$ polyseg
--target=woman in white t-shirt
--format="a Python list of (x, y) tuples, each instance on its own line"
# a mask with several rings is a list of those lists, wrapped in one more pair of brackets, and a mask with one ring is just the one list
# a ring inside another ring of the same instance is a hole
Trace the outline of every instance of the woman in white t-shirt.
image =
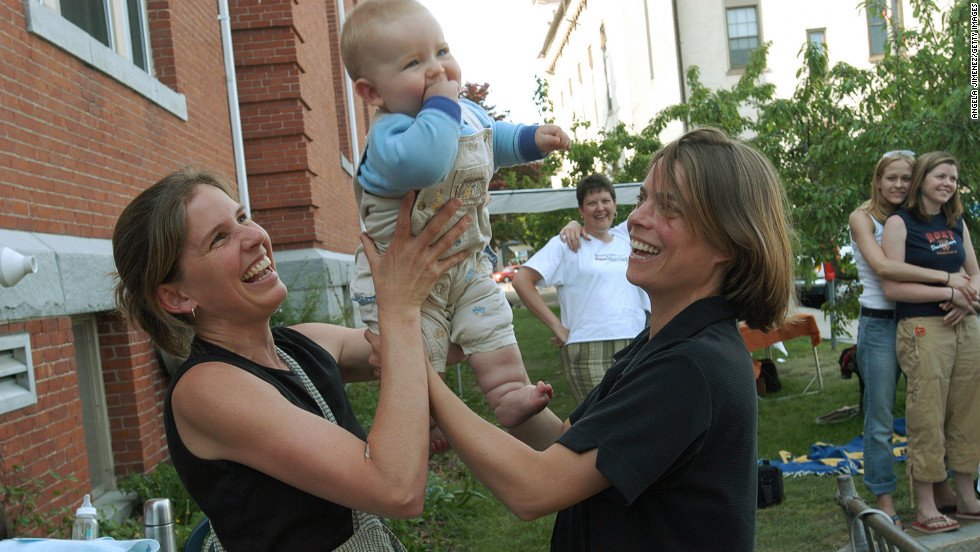
[[(624, 223), (618, 227), (612, 226), (616, 211), (615, 189), (608, 178), (600, 174), (593, 174), (579, 182), (576, 193), (585, 231), (591, 236), (578, 251), (571, 250), (560, 236), (555, 236), (523, 265), (513, 282), (514, 288), (527, 308), (553, 331), (552, 342), (561, 347), (562, 365), (572, 394), (578, 405), (601, 379), (607, 368), (612, 365), (613, 354), (627, 345), (646, 325), (645, 309), (649, 309), (649, 301), (642, 290), (627, 281), (626, 274), (630, 252), (629, 237)], [(546, 304), (537, 290), (537, 286), (556, 287), (560, 308), (560, 319)]]

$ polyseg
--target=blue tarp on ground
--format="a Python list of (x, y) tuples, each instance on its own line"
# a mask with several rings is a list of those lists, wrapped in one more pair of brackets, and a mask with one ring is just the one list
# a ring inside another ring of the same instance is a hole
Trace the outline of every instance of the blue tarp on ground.
[[(809, 475), (854, 474), (863, 474), (863, 435), (859, 435), (845, 445), (837, 446), (821, 442), (811, 445), (809, 454), (804, 456), (795, 456), (788, 451), (780, 451), (780, 458), (776, 460), (767, 460), (770, 464), (778, 466), (782, 469), (784, 475), (794, 476)], [(907, 447), (907, 440), (905, 436), (905, 418), (895, 419), (893, 439), (893, 450), (896, 461), (904, 461)], [(765, 460), (760, 459), (760, 464)]]

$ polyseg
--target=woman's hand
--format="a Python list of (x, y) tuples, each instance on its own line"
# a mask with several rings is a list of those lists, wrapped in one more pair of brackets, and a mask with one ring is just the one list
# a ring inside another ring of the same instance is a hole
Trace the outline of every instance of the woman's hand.
[(951, 288), (952, 290), (951, 299), (940, 304), (941, 308), (948, 311), (955, 309), (961, 309), (966, 313), (975, 314), (980, 306), (976, 300), (972, 300), (968, 297), (961, 293), (955, 288)]
[(466, 255), (465, 251), (441, 258), (456, 242), (472, 221), (471, 215), (465, 215), (443, 234), (443, 229), (463, 203), (456, 197), (445, 204), (426, 226), (418, 236), (412, 236), (410, 231), (411, 217), (415, 196), (414, 192), (405, 195), (401, 203), (394, 235), (385, 253), (380, 254), (371, 238), (364, 232), (360, 236), (371, 270), (380, 310), (382, 303), (419, 308), (432, 286), (443, 272), (462, 261)]
[(969, 314), (973, 312), (972, 310), (961, 308), (954, 305), (944, 317), (943, 320), (944, 325), (953, 326), (957, 325), (960, 322)]
[(958, 290), (970, 302), (975, 302), (977, 299), (977, 292), (971, 284), (971, 278), (966, 274), (962, 272), (958, 272), (954, 273), (950, 273), (949, 280), (945, 286)]
[(577, 252), (581, 246), (581, 239), (591, 241), (591, 237), (585, 232), (585, 227), (573, 219), (567, 223), (559, 232), (560, 239), (567, 244), (571, 251)]
[(570, 330), (566, 327), (562, 325), (560, 328), (554, 331), (554, 336), (550, 340), (557, 347), (562, 347), (566, 343), (570, 333)]

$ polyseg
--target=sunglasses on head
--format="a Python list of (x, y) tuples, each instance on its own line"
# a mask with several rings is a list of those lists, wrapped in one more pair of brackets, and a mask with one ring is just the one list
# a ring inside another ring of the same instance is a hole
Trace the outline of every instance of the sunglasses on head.
[(915, 153), (910, 150), (893, 150), (895, 151), (890, 151), (882, 155), (882, 158), (890, 158), (899, 156), (903, 155), (913, 157), (915, 157)]

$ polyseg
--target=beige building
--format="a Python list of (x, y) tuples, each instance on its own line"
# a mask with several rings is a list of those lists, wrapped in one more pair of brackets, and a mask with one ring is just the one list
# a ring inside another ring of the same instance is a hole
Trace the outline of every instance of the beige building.
[[(764, 42), (772, 42), (763, 81), (774, 84), (779, 97), (790, 97), (797, 85), (796, 73), (802, 64), (802, 47), (809, 41), (827, 45), (831, 66), (842, 61), (857, 67), (868, 67), (883, 56), (889, 25), (913, 19), (909, 0), (882, 0), (885, 14), (859, 7), (858, 0), (826, 0), (822, 2), (791, 2), (783, 0), (622, 0), (611, 1), (561, 0), (555, 3), (555, 13), (540, 53), (556, 115), (556, 123), (570, 129), (575, 121), (590, 123), (589, 131), (577, 130), (576, 137), (595, 136), (599, 129), (611, 129), (621, 122), (638, 132), (664, 107), (686, 101), (691, 91), (683, 80), (690, 66), (699, 66), (701, 83), (712, 89), (729, 89), (736, 84), (752, 51)], [(671, 123), (660, 138), (671, 140), (684, 131), (681, 123)]]

